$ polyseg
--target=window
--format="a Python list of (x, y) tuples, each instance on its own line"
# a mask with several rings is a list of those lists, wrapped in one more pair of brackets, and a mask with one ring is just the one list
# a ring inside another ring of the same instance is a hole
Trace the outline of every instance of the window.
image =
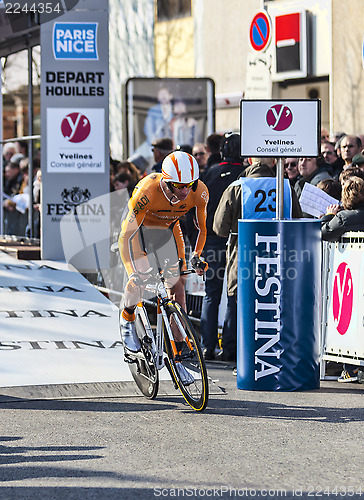
[(173, 19), (180, 17), (189, 16), (191, 15), (191, 0), (157, 0), (157, 20), (159, 21)]

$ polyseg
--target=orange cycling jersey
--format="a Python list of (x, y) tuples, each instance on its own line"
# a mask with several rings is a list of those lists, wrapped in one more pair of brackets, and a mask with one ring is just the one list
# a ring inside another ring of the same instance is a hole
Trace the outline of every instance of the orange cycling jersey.
[(194, 252), (200, 257), (206, 238), (206, 223), (207, 205), (209, 197), (207, 186), (199, 180), (196, 191), (191, 190), (185, 200), (174, 202), (169, 200), (161, 185), (162, 178), (162, 174), (153, 173), (147, 176), (140, 181), (135, 188), (128, 205), (128, 213), (122, 224), (119, 240), (119, 248), (122, 260), (128, 274), (129, 275), (135, 271), (132, 258), (131, 243), (141, 225), (147, 228), (157, 228), (164, 229), (173, 228), (173, 234), (177, 245), (178, 257), (184, 259), (184, 243), (183, 236), (178, 219), (187, 213), (191, 208), (196, 207), (196, 214), (197, 224), (199, 231)]

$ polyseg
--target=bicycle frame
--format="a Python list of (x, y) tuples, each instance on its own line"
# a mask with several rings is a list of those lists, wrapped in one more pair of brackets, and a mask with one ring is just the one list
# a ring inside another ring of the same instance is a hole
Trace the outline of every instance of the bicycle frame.
[[(167, 293), (165, 285), (165, 279), (160, 268), (158, 274), (158, 279), (161, 281), (155, 285), (146, 284), (146, 289), (156, 293), (157, 299), (157, 322), (155, 336), (150, 325), (149, 320), (142, 303), (138, 304), (139, 308), (139, 313), (143, 322), (146, 331), (152, 342), (152, 348), (154, 355), (156, 366), (158, 370), (161, 370), (165, 365), (163, 357), (163, 322), (166, 327), (168, 337), (172, 347), (174, 355), (177, 356), (177, 350), (171, 326), (170, 326), (164, 304), (170, 300)], [(184, 274), (187, 274), (193, 271), (185, 271)], [(189, 343), (186, 336), (186, 341)], [(192, 349), (191, 345), (188, 346)]]

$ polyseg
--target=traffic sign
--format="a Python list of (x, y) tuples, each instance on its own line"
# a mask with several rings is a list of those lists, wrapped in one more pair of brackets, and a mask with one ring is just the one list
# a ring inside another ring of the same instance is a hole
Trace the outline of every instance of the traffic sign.
[(271, 38), (271, 22), (269, 17), (266, 11), (259, 11), (254, 17), (251, 23), (250, 28), (250, 43), (254, 50), (259, 51), (263, 51), (267, 49), (269, 45)]

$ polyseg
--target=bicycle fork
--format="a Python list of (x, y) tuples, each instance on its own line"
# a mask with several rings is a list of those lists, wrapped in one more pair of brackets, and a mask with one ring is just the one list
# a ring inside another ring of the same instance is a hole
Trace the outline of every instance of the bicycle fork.
[[(159, 309), (161, 313), (160, 316), (160, 321), (162, 321), (162, 316), (164, 321), (173, 353), (173, 356), (176, 361), (179, 361), (180, 353), (177, 347), (175, 338), (173, 334), (171, 325), (168, 318), (165, 308), (159, 305)], [(182, 341), (184, 341), (188, 347), (192, 355), (194, 349), (187, 335), (182, 336), (182, 332), (184, 332), (184, 329), (177, 315), (176, 317), (175, 315), (174, 320), (178, 329), (178, 331), (181, 336)]]

